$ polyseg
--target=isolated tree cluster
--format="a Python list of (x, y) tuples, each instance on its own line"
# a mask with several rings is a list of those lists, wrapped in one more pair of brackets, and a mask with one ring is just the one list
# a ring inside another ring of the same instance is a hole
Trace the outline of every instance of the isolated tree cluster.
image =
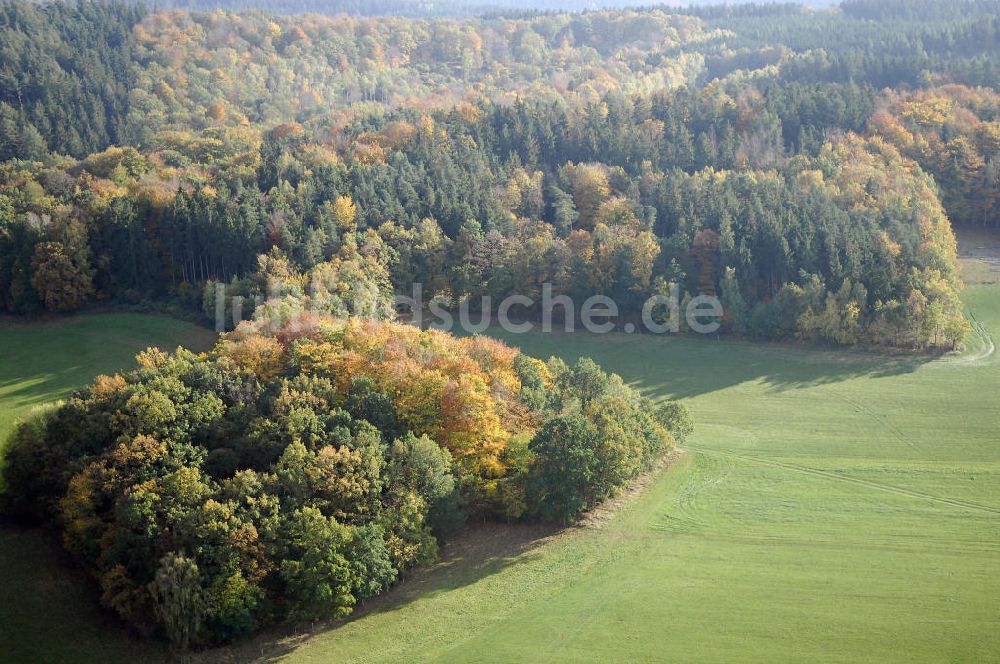
[(586, 359), (571, 367), (556, 359), (543, 363), (487, 338), (457, 338), (396, 323), (296, 317), (274, 334), (246, 322), (209, 353), (143, 351), (131, 372), (101, 377), (57, 408), (19, 425), (3, 468), (5, 511), (44, 520), (60, 530), (67, 550), (97, 579), (103, 603), (141, 632), (162, 634), (179, 647), (230, 640), (274, 621), (343, 617), (359, 602), (383, 591), (414, 565), (435, 558), (440, 543), (468, 518), (539, 519), (567, 523), (615, 492), (667, 452), (691, 430), (686, 411), (677, 404), (654, 405)]

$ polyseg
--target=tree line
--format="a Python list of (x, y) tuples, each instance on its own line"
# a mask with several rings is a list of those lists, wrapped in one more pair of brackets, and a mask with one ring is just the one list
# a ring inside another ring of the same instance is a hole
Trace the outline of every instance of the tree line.
[[(249, 301), (262, 294), (258, 257), (276, 253), (297, 275), (338, 274), (352, 283), (368, 282), (375, 261), (398, 292), (418, 281), (447, 304), (520, 292), (533, 297), (545, 282), (568, 295), (608, 294), (633, 314), (644, 300), (677, 284), (683, 293), (726, 293), (729, 331), (752, 336), (919, 347), (952, 345), (964, 335), (949, 220), (992, 225), (996, 218), (996, 104), (987, 83), (996, 56), (989, 2), (968, 2), (952, 9), (853, 2), (822, 13), (791, 5), (699, 9), (680, 16), (653, 10), (431, 20), (179, 12), (147, 14), (118, 5), (31, 5), (5, 4), (12, 63), (27, 35), (45, 34), (56, 47), (32, 50), (2, 83), (6, 100), (34, 98), (42, 118), (72, 106), (72, 89), (107, 95), (104, 134), (78, 148), (67, 143), (64, 120), (31, 121), (32, 104), (5, 102), (7, 161), (0, 165), (0, 302), (7, 312), (67, 311), (93, 299), (172, 298), (194, 309), (203, 308), (205, 283), (225, 282)], [(92, 49), (84, 85), (61, 52)], [(124, 34), (129, 49), (108, 52), (99, 45)], [(853, 322), (845, 332), (832, 325), (838, 311)]]
[[(175, 296), (201, 308), (202, 284), (224, 282), (249, 298), (264, 294), (264, 279), (254, 276), (258, 255), (277, 251), (297, 273), (307, 273), (355, 251), (380, 264), (397, 292), (407, 293), (416, 281), (451, 305), (520, 293), (536, 299), (547, 282), (558, 295), (610, 295), (627, 311), (638, 311), (645, 300), (675, 284), (685, 293), (724, 294), (731, 305), (727, 328), (762, 338), (804, 338), (839, 343), (865, 342), (910, 347), (952, 345), (964, 335), (952, 231), (931, 179), (887, 138), (893, 135), (863, 120), (875, 100), (865, 88), (832, 84), (814, 89), (736, 86), (645, 97), (608, 94), (599, 103), (574, 106), (550, 103), (482, 104), (431, 115), (405, 111), (356, 121), (344, 128), (340, 151), (318, 146), (299, 124), (281, 125), (255, 139), (206, 130), (218, 142), (207, 178), (199, 140), (175, 145), (181, 157), (116, 148), (54, 168), (26, 162), (8, 162), (7, 225), (0, 281), (9, 311), (74, 308), (95, 294), (112, 297)], [(830, 301), (854, 315), (851, 334), (812, 324)], [(815, 295), (790, 297), (799, 288)]]

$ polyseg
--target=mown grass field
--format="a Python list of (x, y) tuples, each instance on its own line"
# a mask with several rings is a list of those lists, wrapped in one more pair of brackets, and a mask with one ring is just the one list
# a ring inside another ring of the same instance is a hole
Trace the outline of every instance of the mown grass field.
[[(200, 654), (204, 661), (259, 659), (299, 662), (500, 661), (670, 661), (979, 662), (1000, 660), (1000, 412), (996, 406), (1000, 366), (990, 335), (1000, 335), (1000, 286), (980, 285), (967, 290), (967, 304), (981, 325), (964, 354), (935, 360), (721, 341), (613, 335), (530, 335), (507, 339), (535, 356), (591, 357), (653, 395), (685, 399), (699, 426), (685, 453), (601, 523), (552, 535), (538, 528), (491, 528), (451, 547), (442, 563), (415, 576), (349, 623), (316, 627), (307, 634), (263, 637), (233, 649)], [(10, 570), (0, 611), (0, 652), (50, 656), (51, 661), (135, 658), (135, 645), (90, 615), (49, 607), (51, 591), (35, 601), (23, 596), (39, 586), (52, 559), (10, 561), (3, 541), (3, 569)], [(30, 380), (35, 401), (46, 399), (30, 344), (12, 369), (4, 356), (4, 383)], [(33, 336), (39, 348), (59, 345), (60, 330), (40, 328)], [(74, 584), (70, 607), (92, 607)], [(0, 393), (0, 409), (10, 402), (18, 389)], [(62, 357), (76, 366), (75, 352)]]

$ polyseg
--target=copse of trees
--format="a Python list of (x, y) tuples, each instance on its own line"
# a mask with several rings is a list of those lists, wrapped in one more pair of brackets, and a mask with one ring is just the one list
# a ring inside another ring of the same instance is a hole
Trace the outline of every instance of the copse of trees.
[(39, 518), (60, 529), (66, 548), (97, 579), (103, 603), (137, 630), (164, 635), (179, 647), (230, 640), (274, 621), (343, 617), (359, 601), (383, 591), (415, 564), (434, 558), (440, 542), (470, 515), (508, 519), (540, 518), (569, 523), (650, 466), (691, 429), (685, 411), (675, 403), (658, 408), (587, 359), (572, 367), (554, 359), (545, 364), (488, 338), (461, 338), (400, 324), (352, 319), (346, 322), (297, 314), (272, 333), (262, 324), (245, 323), (208, 354), (146, 350), (130, 372), (102, 377), (49, 412), (19, 425), (3, 465), (5, 511)]

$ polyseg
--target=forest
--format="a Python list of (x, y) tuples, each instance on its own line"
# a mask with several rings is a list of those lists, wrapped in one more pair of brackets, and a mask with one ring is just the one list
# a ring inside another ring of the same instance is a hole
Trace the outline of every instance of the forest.
[[(992, 3), (853, 3), (825, 11), (790, 5), (695, 8), (679, 15), (656, 9), (449, 19), (162, 11), (121, 4), (4, 3), (0, 63), (0, 304), (9, 312), (68, 311), (96, 300), (135, 302), (170, 300), (195, 312), (218, 281), (251, 298), (263, 291), (257, 256), (279, 255), (300, 275), (341, 270), (344, 259), (387, 273), (397, 292), (417, 281), (447, 306), (516, 292), (533, 296), (548, 282), (558, 294), (608, 294), (628, 311), (675, 283), (685, 295), (718, 294), (726, 304), (726, 332), (761, 338), (918, 348), (955, 345), (965, 332), (950, 223), (991, 225), (999, 197), (997, 103), (996, 14)], [(892, 28), (895, 39), (872, 41), (872, 33)]]

